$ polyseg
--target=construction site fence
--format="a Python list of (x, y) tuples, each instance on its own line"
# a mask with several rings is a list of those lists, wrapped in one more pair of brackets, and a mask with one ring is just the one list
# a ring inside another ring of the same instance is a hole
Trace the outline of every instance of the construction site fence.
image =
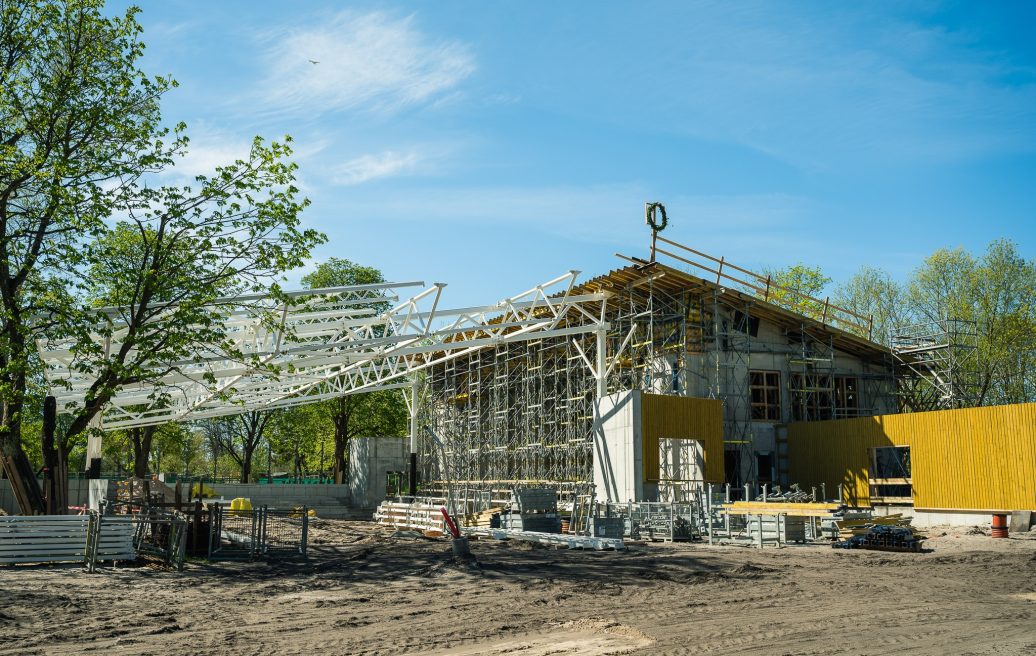
[(252, 560), (275, 557), (308, 557), (309, 511), (304, 505), (301, 509), (284, 510), (272, 509), (265, 505), (247, 509), (232, 509), (229, 504), (209, 503), (208, 508), (209, 538), (207, 556), (210, 560)]
[(82, 515), (52, 515), (0, 517), (0, 564), (82, 563), (88, 571), (93, 572), (101, 562), (127, 562), (136, 560), (140, 555), (158, 556), (168, 565), (182, 571), (187, 528), (186, 519), (180, 513), (116, 515), (100, 511), (90, 511)]

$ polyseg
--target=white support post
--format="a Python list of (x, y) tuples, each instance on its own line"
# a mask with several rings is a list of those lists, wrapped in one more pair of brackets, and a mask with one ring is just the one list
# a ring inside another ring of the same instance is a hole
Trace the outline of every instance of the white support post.
[(606, 332), (603, 328), (596, 331), (596, 347), (597, 351), (596, 356), (597, 396), (598, 400), (602, 399), (607, 393), (607, 371)]
[(89, 430), (84, 471), (91, 472), (91, 464), (94, 460), (98, 460), (97, 474), (99, 479), (100, 471), (100, 461), (102, 457), (102, 434), (99, 429), (102, 427), (102, 415), (99, 411), (90, 421), (88, 425)]

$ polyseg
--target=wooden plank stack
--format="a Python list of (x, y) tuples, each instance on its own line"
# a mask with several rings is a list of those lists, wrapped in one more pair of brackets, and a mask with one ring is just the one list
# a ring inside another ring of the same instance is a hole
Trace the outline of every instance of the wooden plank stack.
[(388, 501), (383, 501), (377, 508), (374, 514), (375, 521), (379, 524), (400, 528), (424, 531), (433, 531), (446, 532), (441, 511), (442, 506), (417, 502), (413, 503), (404, 503)]
[(835, 503), (809, 503), (785, 502), (738, 501), (723, 506), (723, 511), (732, 515), (771, 515), (782, 514), (792, 517), (819, 517), (828, 518), (841, 509), (842, 505)]
[(491, 528), (494, 516), (500, 513), (500, 508), (491, 508), (477, 513), (469, 513), (464, 516), (463, 521), (463, 526), (467, 527), (482, 528)]

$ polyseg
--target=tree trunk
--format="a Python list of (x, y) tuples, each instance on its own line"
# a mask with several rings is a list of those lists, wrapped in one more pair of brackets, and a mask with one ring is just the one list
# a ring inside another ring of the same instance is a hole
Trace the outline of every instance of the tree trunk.
[[(44, 498), (31, 464), (21, 445), (21, 431), (24, 408), (24, 395), (27, 385), (25, 369), (16, 365), (26, 362), (24, 337), (20, 329), (20, 319), (18, 310), (8, 306), (6, 313), (16, 315), (5, 317), (6, 352), (0, 356), (5, 369), (14, 365), (14, 369), (3, 382), (10, 395), (3, 403), (0, 414), (0, 455), (5, 473), (9, 479), (21, 512), (26, 515), (44, 514), (46, 510)], [(10, 296), (15, 296), (12, 289)]]
[(44, 414), (42, 427), (41, 444), (44, 477), (43, 492), (45, 498), (47, 514), (58, 514), (56, 502), (57, 497), (56, 490), (58, 486), (55, 477), (57, 470), (57, 451), (55, 447), (56, 399), (52, 396), (46, 396), (44, 404)]
[(245, 448), (243, 454), (241, 465), (241, 469), (240, 482), (246, 484), (250, 482), (250, 476), (252, 464), (253, 449)]
[(55, 513), (62, 515), (67, 514), (68, 506), (69, 489), (68, 470), (68, 461), (69, 449), (66, 442), (60, 442), (56, 445), (57, 459), (57, 463), (54, 488), (55, 494)]
[(347, 457), (348, 441), (348, 436), (345, 430), (341, 429), (338, 420), (335, 421), (336, 426), (334, 438), (333, 469), (333, 479), (335, 484), (344, 484), (348, 482), (348, 461)]
[(334, 440), (333, 467), (333, 479), (335, 484), (348, 484), (348, 459), (347, 455), (349, 438), (349, 427), (351, 412), (348, 397), (342, 397), (337, 400), (338, 407), (332, 418), (335, 427)]
[(157, 429), (156, 425), (146, 427), (130, 429), (130, 436), (134, 455), (133, 469), (134, 477), (143, 479), (147, 477), (149, 473), (149, 457), (154, 435)]
[[(33, 468), (21, 444), (21, 418), (25, 405), (19, 400), (4, 402), (0, 419), (0, 455), (5, 473), (10, 482), (21, 513), (25, 515), (39, 515), (46, 513), (46, 504)], [(23, 390), (25, 381), (24, 375), (16, 375), (15, 388)]]

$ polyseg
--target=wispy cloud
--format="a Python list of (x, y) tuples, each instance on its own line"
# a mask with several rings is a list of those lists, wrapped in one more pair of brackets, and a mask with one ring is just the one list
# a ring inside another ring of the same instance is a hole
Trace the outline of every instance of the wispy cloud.
[(398, 18), (379, 12), (364, 14), (346, 11), (316, 25), (286, 29), (264, 35), (268, 48), (265, 54), (266, 74), (259, 87), (263, 102), (281, 112), (310, 116), (336, 111), (361, 109), (371, 111), (388, 112), (415, 105), (434, 102), (450, 92), (475, 70), (475, 59), (468, 46), (460, 41), (430, 38), (418, 29), (413, 16)]
[(356, 185), (373, 180), (397, 175), (414, 171), (423, 159), (417, 152), (404, 152), (387, 151), (377, 155), (367, 154), (348, 161), (338, 167), (333, 171), (332, 180), (335, 184), (346, 185)]

